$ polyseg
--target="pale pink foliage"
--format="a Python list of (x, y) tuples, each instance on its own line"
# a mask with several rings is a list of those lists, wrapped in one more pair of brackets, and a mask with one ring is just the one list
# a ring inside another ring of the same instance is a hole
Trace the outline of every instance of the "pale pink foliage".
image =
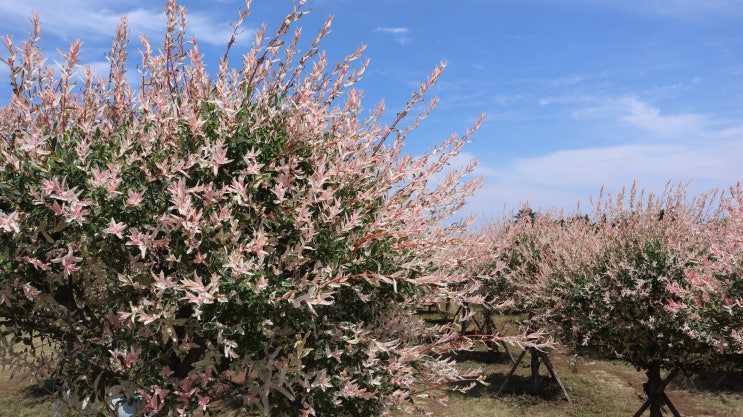
[(487, 226), (483, 232), (489, 249), (475, 266), (484, 278), (483, 296), (500, 301), (512, 300), (511, 308), (529, 315), (527, 327), (543, 330), (575, 346), (591, 346), (610, 356), (622, 358), (638, 367), (647, 369), (652, 363), (692, 370), (700, 366), (712, 366), (741, 351), (739, 327), (743, 324), (741, 284), (741, 195), (739, 186), (724, 196), (715, 191), (690, 198), (684, 185), (670, 186), (660, 196), (647, 193), (635, 186), (614, 196), (602, 194), (593, 204), (594, 211), (589, 213), (533, 212), (525, 206), (517, 220), (507, 219)]
[(669, 283), (669, 289), (680, 298), (668, 304), (667, 309), (682, 317), (690, 317), (689, 323), (683, 326), (691, 337), (703, 339), (712, 346), (716, 352), (722, 355), (743, 354), (743, 335), (740, 330), (743, 326), (743, 193), (739, 183), (721, 195), (710, 214), (701, 221), (691, 218), (685, 219), (692, 231), (697, 245), (693, 246), (687, 244), (682, 240), (674, 240), (675, 247), (690, 259), (690, 266), (686, 274), (687, 283)]

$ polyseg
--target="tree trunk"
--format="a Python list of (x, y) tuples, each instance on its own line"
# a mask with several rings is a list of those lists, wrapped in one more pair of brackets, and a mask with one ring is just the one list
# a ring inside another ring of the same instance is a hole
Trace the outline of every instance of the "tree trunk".
[(648, 380), (644, 385), (645, 392), (648, 396), (650, 413), (650, 417), (663, 417), (661, 407), (665, 402), (663, 396), (663, 381), (660, 372), (660, 362), (653, 362), (649, 367), (646, 373)]

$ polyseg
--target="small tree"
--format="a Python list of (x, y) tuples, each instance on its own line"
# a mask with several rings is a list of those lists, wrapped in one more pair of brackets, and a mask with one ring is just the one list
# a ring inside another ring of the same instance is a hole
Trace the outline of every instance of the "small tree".
[[(596, 231), (581, 217), (566, 219), (560, 211), (535, 212), (526, 205), (511, 219), (505, 218), (501, 221), (487, 225), (483, 230), (489, 250), (486, 256), (481, 256), (476, 266), (485, 278), (480, 291), (486, 298), (500, 301), (502, 305), (508, 302), (509, 310), (521, 315), (519, 322), (527, 333), (539, 332), (543, 341), (552, 341), (555, 326), (548, 313), (559, 300), (549, 291), (550, 277), (564, 270), (564, 265), (577, 256), (583, 256), (587, 253), (581, 250), (581, 246), (591, 246)], [(563, 389), (566, 399), (570, 398), (556, 373), (546, 352), (531, 348), (531, 375), (534, 388), (538, 390), (540, 361), (544, 362), (548, 370)], [(502, 391), (524, 356), (523, 353), (515, 362), (501, 389)], [(483, 309), (484, 321), (497, 310)], [(575, 243), (566, 246), (566, 242)]]
[(556, 211), (536, 212), (526, 207), (519, 210), (518, 214), (511, 219), (506, 219), (486, 225), (481, 232), (486, 242), (487, 251), (479, 256), (475, 268), (488, 279), (483, 280), (481, 292), (490, 299), (510, 302), (509, 306), (512, 311), (528, 316), (522, 322), (536, 329), (546, 329), (550, 327), (543, 319), (544, 312), (556, 302), (546, 287), (551, 282), (546, 278), (563, 270), (565, 263), (589, 252), (583, 251), (584, 247), (591, 247), (595, 241), (595, 228), (583, 216), (565, 217), (562, 212)]
[[(704, 216), (704, 208), (711, 200), (709, 194), (688, 202), (683, 187), (668, 189), (663, 197), (638, 195), (634, 186), (627, 200), (622, 192), (615, 200), (600, 201), (594, 214), (597, 242), (591, 247), (584, 247), (585, 254), (566, 264), (563, 272), (553, 271), (550, 290), (556, 303), (546, 316), (560, 326), (562, 339), (573, 346), (588, 347), (606, 356), (621, 359), (647, 372), (648, 382), (644, 387), (649, 399), (640, 411), (649, 406), (651, 417), (661, 416), (661, 407), (664, 403), (674, 408), (662, 390), (668, 382), (661, 379), (661, 368), (693, 371), (714, 362), (720, 353), (708, 341), (694, 335), (688, 330), (695, 326), (695, 316), (671, 311), (666, 307), (679, 303), (679, 297), (671, 288), (689, 286), (688, 273), (696, 257), (706, 256), (708, 245), (694, 230), (694, 226), (710, 220)], [(576, 242), (566, 240), (562, 243), (566, 249)]]
[[(154, 52), (148, 39), (142, 37), (141, 83), (135, 91), (127, 81), (127, 20), (119, 26), (109, 58), (111, 65), (109, 77), (100, 79), (87, 68), (76, 74), (80, 41), (74, 42), (58, 68), (46, 67), (35, 14), (30, 39), (19, 48), (6, 36), (12, 95), (0, 112), (0, 319), (3, 342), (0, 356), (7, 365), (29, 368), (59, 382), (59, 392), (78, 413), (97, 411), (119, 395), (142, 397), (142, 413), (152, 416), (164, 410), (183, 416), (225, 397), (237, 399), (248, 413), (264, 415), (306, 415), (369, 416), (400, 409), (411, 411), (413, 395), (459, 381), (478, 379), (475, 374), (461, 374), (443, 354), (470, 344), (449, 326), (431, 326), (415, 318), (413, 311), (420, 300), (455, 294), (463, 300), (474, 286), (453, 286), (467, 277), (457, 268), (468, 261), (466, 221), (450, 223), (448, 219), (480, 184), (466, 178), (473, 166), (434, 181), (469, 138), (453, 136), (421, 158), (401, 155), (405, 136), (428, 113), (427, 109), (407, 127), (398, 126), (439, 76), (443, 68), (436, 69), (390, 126), (380, 124), (381, 105), (368, 117), (362, 116), (361, 92), (349, 88), (358, 80), (367, 64), (352, 68), (363, 47), (330, 70), (319, 45), (331, 25), (329, 20), (306, 52), (297, 50), (300, 34), (289, 29), (303, 14), (301, 1), (268, 41), (260, 29), (240, 68), (230, 68), (225, 54), (215, 75), (207, 74), (196, 42), (185, 41), (186, 11), (172, 0), (166, 5), (167, 31), (159, 53)], [(249, 13), (246, 6), (234, 30)]]

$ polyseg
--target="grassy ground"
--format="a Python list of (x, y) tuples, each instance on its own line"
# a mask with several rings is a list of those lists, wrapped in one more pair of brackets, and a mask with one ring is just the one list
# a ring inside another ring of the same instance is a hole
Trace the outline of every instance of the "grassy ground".
[(52, 407), (45, 393), (25, 374), (16, 375), (11, 377), (11, 373), (6, 370), (0, 370), (0, 417), (48, 417), (52, 415)]
[[(633, 415), (646, 399), (642, 386), (646, 379), (644, 374), (623, 363), (588, 357), (575, 357), (568, 349), (550, 352), (550, 358), (572, 401), (566, 400), (561, 389), (549, 375), (544, 365), (540, 366), (540, 388), (535, 390), (530, 377), (530, 356), (526, 355), (501, 394), (497, 393), (513, 364), (501, 347), (500, 352), (472, 352), (459, 354), (456, 358), (462, 367), (482, 367), (485, 373), (488, 385), (478, 386), (464, 394), (450, 393), (447, 407), (432, 402), (429, 407), (437, 417), (504, 417), (509, 416), (552, 417), (562, 416), (583, 417), (628, 417)], [(726, 374), (712, 373), (689, 377), (678, 375), (666, 392), (683, 417), (743, 417), (743, 372), (731, 372)], [(0, 370), (0, 417), (47, 417), (53, 414), (47, 391), (32, 382), (27, 375), (16, 375), (12, 377), (8, 371)], [(510, 348), (514, 357), (520, 353), (516, 348)]]
[[(458, 358), (462, 366), (481, 366), (486, 371), (488, 386), (479, 386), (464, 394), (451, 394), (448, 406), (444, 407), (437, 404), (429, 404), (437, 417), (504, 417), (509, 416), (553, 417), (562, 416), (585, 417), (591, 416), (612, 417), (631, 417), (644, 401), (642, 385), (645, 380), (644, 374), (622, 363), (589, 358), (580, 358), (576, 361), (569, 353), (557, 351), (549, 355), (558, 375), (568, 390), (572, 403), (567, 401), (558, 385), (549, 377), (545, 367), (541, 366), (541, 390), (535, 391), (531, 383), (528, 355), (519, 367), (500, 396), (496, 394), (512, 365), (507, 355), (478, 352), (462, 355)], [(679, 375), (666, 392), (683, 417), (720, 417), (743, 416), (743, 373), (732, 372), (727, 374), (706, 374), (689, 378)], [(49, 417), (53, 410), (44, 390), (38, 388), (22, 374), (10, 379), (9, 372), (0, 372), (0, 417)]]
[[(479, 386), (464, 394), (450, 394), (448, 406), (444, 407), (437, 404), (429, 404), (438, 417), (498, 417), (515, 416), (548, 417), (566, 416), (579, 417), (632, 417), (645, 401), (646, 396), (643, 389), (646, 378), (645, 374), (622, 362), (590, 357), (578, 357), (570, 350), (564, 348), (550, 352), (549, 357), (571, 400), (567, 400), (558, 384), (551, 378), (545, 366), (540, 364), (540, 388), (535, 388), (531, 379), (530, 355), (527, 354), (505, 386), (502, 394), (497, 394), (513, 366), (511, 357), (515, 358), (520, 354), (520, 349), (511, 349), (510, 358), (501, 347), (500, 353), (488, 352), (471, 352), (458, 355), (457, 360), (464, 367), (481, 367), (487, 377), (487, 386)], [(743, 372), (709, 373), (690, 376), (678, 375), (666, 390), (668, 397), (683, 417), (743, 417)], [(508, 333), (517, 331), (516, 316), (496, 316), (496, 327)], [(670, 410), (664, 410), (670, 416)]]
[[(522, 362), (501, 395), (497, 393), (512, 365), (506, 355), (470, 354), (460, 358), (462, 366), (482, 366), (488, 376), (488, 386), (480, 386), (464, 394), (452, 394), (447, 407), (431, 404), (437, 416), (446, 417), (495, 417), (518, 416), (547, 417), (565, 416), (584, 417), (592, 416), (611, 417), (630, 417), (637, 411), (645, 400), (642, 385), (645, 381), (645, 374), (620, 362), (583, 358), (576, 360), (569, 353), (557, 351), (549, 355), (558, 375), (567, 389), (572, 402), (566, 400), (559, 386), (547, 376), (547, 370), (541, 365), (541, 389), (535, 391), (530, 378), (529, 359)], [(743, 416), (743, 372), (724, 374), (706, 374), (693, 377), (677, 376), (666, 392), (683, 417), (720, 417)]]

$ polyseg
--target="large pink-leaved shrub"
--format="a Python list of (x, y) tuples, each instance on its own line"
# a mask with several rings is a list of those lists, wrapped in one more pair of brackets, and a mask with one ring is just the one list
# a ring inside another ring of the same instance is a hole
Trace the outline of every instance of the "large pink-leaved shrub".
[[(562, 336), (576, 345), (590, 346), (607, 355), (622, 358), (641, 369), (652, 363), (661, 362), (674, 366), (692, 351), (699, 350), (685, 334), (678, 322), (665, 309), (666, 304), (675, 298), (666, 283), (684, 281), (688, 259), (672, 247), (670, 239), (683, 239), (690, 236), (691, 228), (680, 218), (692, 215), (683, 192), (671, 190), (663, 197), (635, 195), (637, 191), (633, 188), (629, 197), (623, 193), (599, 202), (592, 219), (595, 223), (594, 247), (585, 249), (583, 256), (574, 263), (567, 263), (564, 276), (560, 276), (558, 271), (553, 271), (550, 292), (557, 295), (561, 302), (552, 316), (562, 328)], [(566, 240), (565, 247), (569, 247), (571, 242)]]
[[(230, 68), (225, 54), (215, 74), (208, 74), (196, 43), (185, 38), (186, 12), (172, 0), (166, 6), (167, 28), (162, 46), (155, 48), (142, 36), (140, 75), (128, 76), (126, 19), (119, 26), (110, 55), (110, 75), (101, 78), (77, 64), (81, 42), (74, 42), (58, 66), (49, 66), (39, 45), (39, 19), (33, 16), (30, 38), (19, 46), (6, 36), (12, 95), (0, 112), (0, 355), (4, 364), (29, 369), (55, 382), (64, 404), (79, 413), (95, 413), (116, 397), (139, 398), (139, 408), (145, 415), (208, 412), (220, 398), (239, 403), (248, 415), (302, 415), (367, 416), (417, 408), (414, 398), (451, 383), (477, 379), (476, 374), (462, 374), (444, 354), (472, 343), (448, 326), (432, 326), (412, 314), (421, 301), (451, 298), (467, 301), (476, 290), (461, 267), (471, 260), (465, 223), (448, 221), (480, 183), (466, 178), (474, 167), (441, 173), (471, 135), (453, 136), (420, 158), (402, 154), (403, 141), (428, 110), (403, 127), (407, 114), (442, 73), (439, 67), (389, 126), (381, 124), (382, 106), (365, 116), (361, 92), (351, 88), (367, 65), (357, 62), (362, 49), (330, 67), (318, 44), (329, 31), (329, 20), (305, 52), (298, 49), (300, 33), (291, 29), (304, 12), (300, 1), (270, 38), (260, 29), (238, 68)], [(236, 26), (247, 16), (247, 6)]]
[(735, 330), (715, 320), (704, 319), (723, 306), (721, 296), (696, 310), (679, 308), (684, 301), (679, 289), (685, 288), (693, 292), (704, 291), (703, 285), (692, 277), (700, 262), (716, 262), (711, 256), (711, 240), (698, 230), (708, 226), (721, 227), (719, 193), (714, 192), (690, 198), (684, 186), (668, 187), (662, 195), (646, 194), (633, 186), (631, 190), (599, 200), (589, 221), (591, 226), (585, 233), (586, 239), (561, 239), (558, 268), (545, 268), (551, 275), (543, 277), (547, 292), (554, 303), (544, 314), (544, 321), (553, 323), (559, 330), (558, 335), (563, 342), (579, 348), (586, 348), (608, 357), (620, 359), (647, 372), (648, 382), (645, 386), (651, 416), (661, 416), (661, 407), (669, 402), (663, 391), (662, 369), (692, 372), (715, 366), (725, 359), (730, 350), (721, 346), (716, 337), (729, 338)]
[(518, 315), (520, 324), (525, 328), (541, 332), (544, 339), (551, 339), (555, 329), (554, 322), (548, 313), (560, 300), (550, 290), (553, 276), (562, 276), (571, 264), (587, 259), (596, 243), (596, 228), (586, 216), (577, 214), (565, 215), (563, 211), (554, 210), (535, 212), (527, 204), (512, 218), (507, 217), (484, 225), (479, 232), (486, 248), (472, 267), (479, 272), (479, 292), (499, 308), (481, 310), (483, 315), (499, 313), (505, 308), (509, 313)]

